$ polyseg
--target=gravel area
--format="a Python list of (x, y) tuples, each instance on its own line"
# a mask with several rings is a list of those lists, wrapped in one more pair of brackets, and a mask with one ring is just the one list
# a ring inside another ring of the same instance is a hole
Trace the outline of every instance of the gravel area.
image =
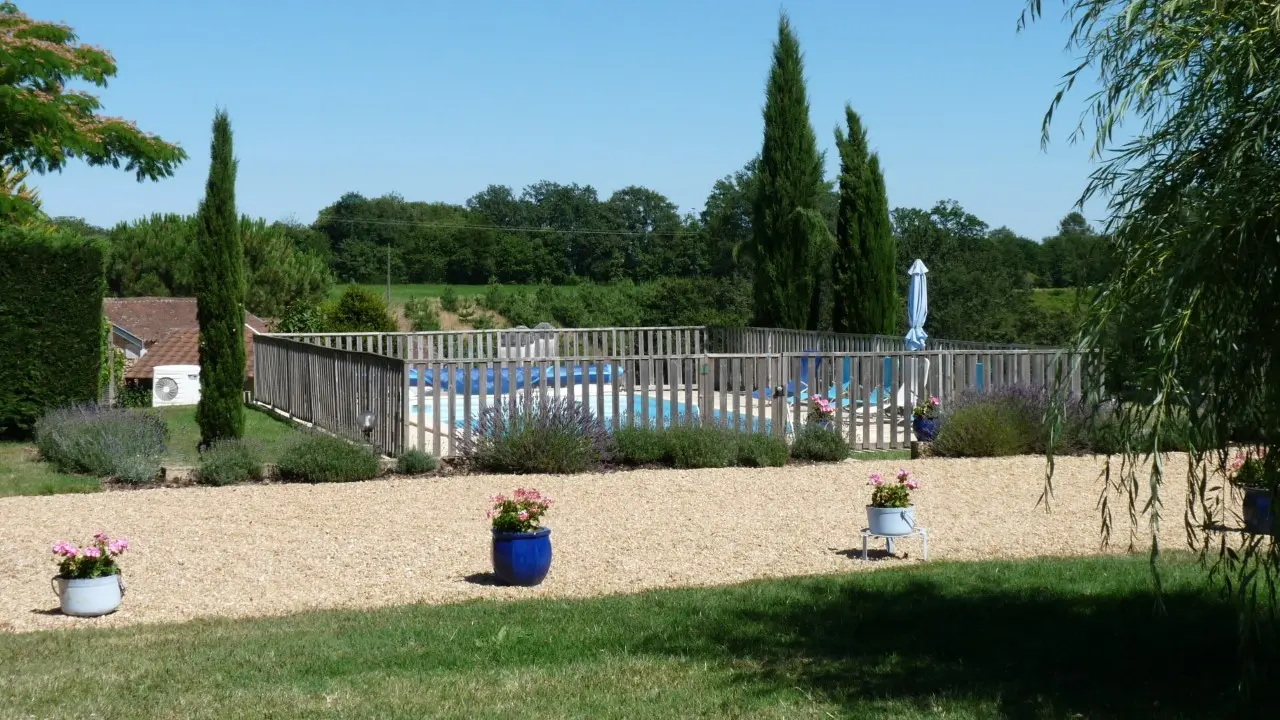
[[(205, 616), (263, 616), (321, 608), (359, 608), (411, 603), (445, 603), (473, 598), (562, 597), (624, 593), (665, 586), (728, 584), (756, 578), (900, 567), (919, 558), (919, 540), (899, 540), (897, 557), (863, 562), (858, 555), (870, 471), (910, 467), (924, 486), (916, 495), (918, 523), (929, 529), (931, 560), (957, 560), (1099, 553), (1099, 459), (1059, 458), (1052, 513), (1035, 506), (1043, 486), (1043, 457), (970, 460), (864, 461), (773, 469), (652, 470), (573, 476), (464, 476), (390, 480), (328, 486), (284, 485), (170, 489), (0, 499), (0, 631), (178, 621)], [(487, 497), (519, 486), (536, 487), (558, 500), (548, 519), (556, 557), (547, 580), (538, 588), (520, 589), (489, 585)], [(77, 619), (60, 615), (48, 582), (56, 569), (49, 547), (60, 538), (82, 543), (98, 528), (130, 538), (132, 548), (122, 560), (128, 592), (120, 612), (98, 619)], [(1169, 507), (1180, 509), (1161, 528), (1162, 547), (1186, 547), (1180, 512), (1185, 457), (1168, 460)], [(1128, 540), (1128, 516), (1118, 512), (1112, 552), (1125, 552)]]

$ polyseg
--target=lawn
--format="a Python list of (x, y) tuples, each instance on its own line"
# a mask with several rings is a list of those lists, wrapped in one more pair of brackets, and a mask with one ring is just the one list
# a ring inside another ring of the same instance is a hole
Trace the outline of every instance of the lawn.
[(96, 492), (102, 488), (97, 478), (59, 473), (48, 464), (38, 460), (34, 447), (28, 443), (10, 442), (0, 442), (0, 497), (90, 492)]
[[(4, 442), (0, 444), (0, 497), (10, 496), (92, 492), (102, 489), (98, 478), (56, 472), (49, 464), (38, 460), (34, 446), (30, 443)], [(171, 433), (165, 463), (193, 465), (198, 462), (199, 427), (195, 422), (195, 406), (184, 406), (153, 409), (165, 419)], [(294, 431), (289, 424), (267, 413), (251, 408), (245, 408), (246, 426), (245, 437), (260, 445), (264, 462), (274, 462), (284, 439)]]
[[(408, 300), (415, 297), (440, 297), (446, 285), (442, 284), (391, 284), (391, 305), (402, 305)], [(484, 294), (487, 289), (487, 285), (455, 285), (454, 288), (458, 295), (464, 297), (476, 297)], [(385, 299), (387, 290), (386, 284), (363, 284), (359, 286), (373, 293), (379, 297)], [(340, 284), (334, 286), (330, 294), (331, 298), (339, 298), (347, 285)], [(507, 288), (526, 288), (535, 286), (521, 285), (506, 285)]]
[(1235, 699), (1233, 617), (1223, 601), (1203, 585), (1203, 571), (1180, 559), (1164, 568), (1166, 615), (1156, 614), (1145, 557), (937, 564), (899, 570), (768, 581), (711, 589), (682, 589), (586, 600), (483, 601), (447, 606), (406, 606), (371, 612), (320, 612), (251, 621), (218, 620), (111, 630), (53, 631), (0, 637), (6, 672), (0, 680), (0, 715), (48, 717), (579, 717), (588, 718), (783, 717), (917, 718), (1224, 717)]
[[(196, 464), (199, 458), (198, 447), (200, 439), (200, 431), (195, 419), (195, 405), (152, 409), (165, 419), (170, 431), (166, 461), (177, 464)], [(246, 407), (245, 412), (245, 436), (261, 446), (264, 462), (275, 462), (283, 439), (294, 431), (288, 423), (266, 412)]]

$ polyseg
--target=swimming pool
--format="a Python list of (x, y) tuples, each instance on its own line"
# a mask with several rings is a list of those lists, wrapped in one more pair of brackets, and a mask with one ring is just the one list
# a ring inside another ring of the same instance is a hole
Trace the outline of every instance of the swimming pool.
[[(658, 426), (660, 417), (662, 426), (685, 424), (691, 415), (693, 420), (701, 419), (702, 415), (696, 405), (690, 406), (668, 398), (646, 397), (636, 393), (629, 398), (619, 397), (618, 425), (643, 425)], [(769, 432), (773, 426), (770, 420), (759, 416), (748, 418), (746, 413), (714, 409), (710, 416), (714, 422), (759, 432)], [(421, 422), (429, 429), (448, 425), (449, 407), (447, 400), (443, 398), (439, 408), (434, 407), (432, 399), (428, 397), (422, 407)], [(477, 396), (471, 398), (470, 413), (472, 427), (476, 428), (482, 410), (498, 403), (507, 405), (509, 397)], [(576, 401), (585, 405), (609, 426), (614, 425), (613, 400), (606, 395), (603, 405), (603, 413), (598, 413), (597, 397), (582, 398), (576, 397)], [(464, 428), (466, 424), (466, 404), (464, 398), (454, 395), (454, 428)], [(409, 408), (409, 422), (419, 423), (419, 406), (415, 401)]]

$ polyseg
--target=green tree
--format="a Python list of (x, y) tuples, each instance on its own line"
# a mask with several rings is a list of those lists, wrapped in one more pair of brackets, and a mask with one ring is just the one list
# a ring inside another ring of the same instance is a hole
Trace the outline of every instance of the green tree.
[[(1274, 199), (1280, 171), (1280, 22), (1275, 1), (1185, 0), (1175, 3), (1146, 0), (1069, 0), (1068, 14), (1073, 26), (1068, 46), (1083, 58), (1051, 102), (1043, 124), (1045, 142), (1064, 93), (1083, 75), (1097, 87), (1077, 128), (1089, 128), (1098, 165), (1080, 198), (1103, 197), (1108, 204), (1107, 236), (1117, 265), (1090, 305), (1079, 339), (1080, 347), (1123, 369), (1123, 383), (1133, 390), (1114, 412), (1124, 464), (1107, 474), (1125, 502), (1124, 512), (1144, 515), (1150, 521), (1153, 569), (1159, 550), (1156, 534), (1169, 504), (1185, 508), (1183, 520), (1211, 573), (1238, 606), (1246, 672), (1254, 669), (1249, 661), (1277, 647), (1274, 622), (1280, 569), (1280, 545), (1272, 535), (1215, 533), (1211, 527), (1236, 524), (1211, 473), (1227, 464), (1229, 443), (1244, 433), (1268, 451), (1264, 482), (1273, 489), (1280, 480), (1280, 247), (1280, 205)], [(1189, 418), (1193, 441), (1190, 472), (1179, 471), (1185, 498), (1170, 504), (1162, 452), (1166, 449), (1167, 429)], [(1113, 139), (1124, 122), (1132, 122), (1133, 137), (1113, 152)], [(1024, 22), (1040, 15), (1041, 1), (1031, 0)], [(1104, 505), (1104, 529), (1109, 528), (1110, 508)]]
[(886, 192), (878, 155), (870, 152), (861, 119), (851, 106), (845, 105), (847, 133), (838, 127), (835, 132), (837, 148), (840, 156), (839, 199), (834, 260), (833, 325), (837, 332), (876, 334), (893, 334), (897, 327), (898, 305), (896, 267), (898, 259)]
[(339, 299), (325, 308), (325, 332), (394, 332), (398, 329), (395, 320), (390, 314), (382, 298), (366, 289), (355, 285), (346, 287)]
[(196, 278), (197, 313), (200, 330), (201, 395), (196, 414), (201, 433), (201, 446), (206, 447), (217, 440), (242, 437), (244, 428), (243, 400), (246, 360), (244, 341), (245, 298), (244, 255), (235, 202), (236, 161), (233, 156), (232, 132), (227, 112), (220, 110), (215, 114), (211, 147), (211, 164), (204, 198), (198, 210), (197, 246), (199, 257), (199, 271)]
[[(39, 174), (61, 170), (70, 159), (81, 159), (93, 166), (120, 167), (122, 163), (141, 180), (168, 177), (187, 155), (181, 148), (142, 131), (124, 119), (99, 115), (101, 104), (96, 96), (73, 88), (82, 82), (102, 88), (118, 70), (110, 53), (93, 46), (81, 44), (72, 29), (62, 24), (32, 20), (10, 1), (0, 3), (0, 167), (19, 173), (31, 170)], [(39, 214), (38, 200), (32, 192), (0, 192), (0, 217), (12, 221)]]
[(800, 47), (785, 13), (779, 19), (778, 38), (773, 47), (773, 64), (766, 88), (763, 147), (757, 168), (756, 191), (753, 198), (751, 255), (754, 266), (754, 321), (763, 326), (799, 329), (815, 328), (820, 317), (818, 297), (831, 243), (830, 234), (821, 212), (821, 196), (826, 190), (823, 179), (823, 161), (810, 120)]

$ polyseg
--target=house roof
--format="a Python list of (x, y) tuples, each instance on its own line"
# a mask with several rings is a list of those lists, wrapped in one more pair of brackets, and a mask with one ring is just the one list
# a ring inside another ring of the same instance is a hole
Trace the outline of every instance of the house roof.
[[(152, 380), (155, 367), (167, 365), (199, 365), (199, 330), (180, 329), (169, 332), (151, 345), (147, 353), (126, 368), (125, 375), (126, 380)], [(244, 332), (246, 351), (246, 377), (253, 378), (254, 345), (252, 338), (255, 333), (252, 329), (245, 327)]]
[[(176, 330), (198, 331), (197, 308), (196, 298), (135, 297), (131, 298), (107, 298), (104, 302), (104, 311), (112, 324), (141, 339), (148, 348), (166, 335)], [(254, 314), (246, 312), (245, 323), (258, 332), (266, 332), (268, 328), (265, 322)]]

